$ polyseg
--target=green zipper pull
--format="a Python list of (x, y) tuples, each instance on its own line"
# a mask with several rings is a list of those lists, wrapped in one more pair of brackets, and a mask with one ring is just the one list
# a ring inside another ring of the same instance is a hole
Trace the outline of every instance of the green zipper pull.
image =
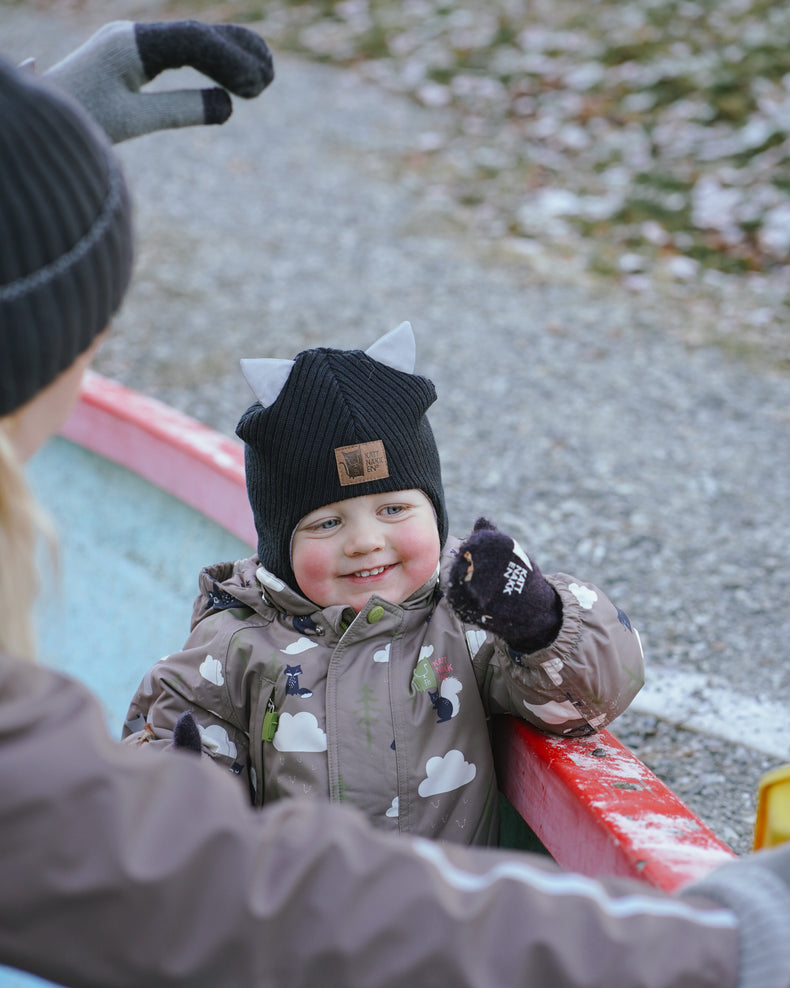
[(277, 730), (278, 722), (278, 717), (272, 697), (270, 695), (263, 720), (261, 738), (262, 742), (271, 742), (273, 739)]

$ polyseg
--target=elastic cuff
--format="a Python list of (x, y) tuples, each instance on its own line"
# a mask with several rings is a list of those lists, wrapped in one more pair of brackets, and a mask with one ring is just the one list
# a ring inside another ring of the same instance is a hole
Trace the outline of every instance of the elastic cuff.
[(700, 881), (684, 888), (683, 894), (701, 894), (725, 904), (735, 913), (739, 921), (740, 945), (740, 966), (738, 988), (786, 988), (790, 983), (790, 937), (788, 933), (788, 918), (790, 914), (790, 889), (774, 872), (761, 866), (753, 858), (722, 866)]

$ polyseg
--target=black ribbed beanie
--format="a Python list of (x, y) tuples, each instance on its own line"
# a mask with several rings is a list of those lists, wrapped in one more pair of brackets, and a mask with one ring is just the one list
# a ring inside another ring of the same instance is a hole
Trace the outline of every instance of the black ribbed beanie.
[(426, 378), (391, 367), (364, 352), (319, 348), (300, 352), (279, 395), (269, 407), (254, 403), (243, 415), (235, 431), (244, 442), (247, 488), (258, 536), (258, 558), (267, 569), (292, 587), (297, 587), (291, 564), (291, 539), (296, 526), (303, 516), (324, 505), (362, 495), (420, 488), (434, 505), (441, 544), (446, 540), (448, 527), (438, 451), (425, 412), (436, 399), (434, 384)]
[(0, 61), (0, 418), (18, 409), (67, 369), (105, 327), (120, 305), (130, 277), (133, 254), (131, 208), (124, 178), (107, 138), (79, 106), (44, 83)]

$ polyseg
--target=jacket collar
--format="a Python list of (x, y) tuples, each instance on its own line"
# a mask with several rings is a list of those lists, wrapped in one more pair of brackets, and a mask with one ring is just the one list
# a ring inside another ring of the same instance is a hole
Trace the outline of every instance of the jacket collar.
[[(255, 556), (236, 561), (219, 563), (203, 569), (200, 578), (201, 596), (196, 603), (193, 623), (208, 611), (242, 605), (270, 618), (272, 609), (303, 624), (306, 634), (313, 628), (331, 628), (340, 636), (355, 617), (352, 609), (339, 605), (320, 608), (263, 567)], [(407, 615), (421, 610), (428, 605), (439, 590), (439, 571), (399, 606)], [(450, 539), (445, 547), (440, 560), (440, 569), (443, 575), (454, 558), (457, 540)], [(390, 609), (395, 605), (374, 597), (370, 603), (380, 603)]]

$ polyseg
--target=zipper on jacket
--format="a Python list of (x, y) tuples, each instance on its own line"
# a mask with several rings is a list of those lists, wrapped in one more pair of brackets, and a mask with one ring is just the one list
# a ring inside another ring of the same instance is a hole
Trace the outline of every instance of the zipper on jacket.
[(277, 730), (278, 722), (278, 717), (272, 695), (271, 694), (267, 702), (262, 725), (261, 736), (262, 743), (272, 742)]

